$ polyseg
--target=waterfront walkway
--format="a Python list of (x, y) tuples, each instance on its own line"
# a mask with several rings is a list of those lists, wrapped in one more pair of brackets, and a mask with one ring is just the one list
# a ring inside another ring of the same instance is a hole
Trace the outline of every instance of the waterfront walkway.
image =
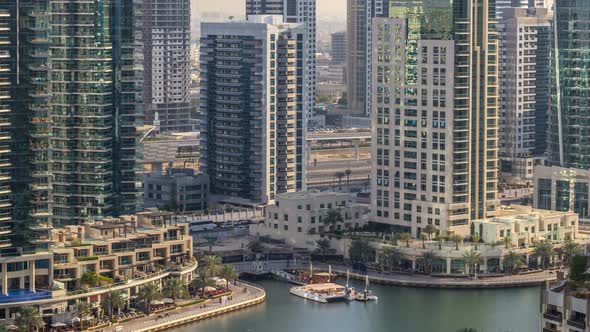
[[(367, 273), (370, 280), (374, 283), (413, 287), (440, 288), (503, 288), (526, 287), (543, 284), (547, 281), (555, 281), (557, 278), (556, 271), (545, 271), (529, 274), (494, 277), (487, 276), (484, 274), (475, 279), (472, 277), (440, 277), (417, 274), (408, 274), (382, 273), (374, 271), (362, 272), (354, 271), (349, 267), (342, 265), (332, 265), (332, 272), (342, 275), (346, 275), (347, 269), (350, 269), (350, 278), (360, 279), (364, 279)], [(322, 270), (328, 270), (328, 265), (324, 264), (319, 264), (318, 268)]]
[[(177, 326), (218, 315), (261, 303), (265, 300), (266, 295), (263, 289), (254, 286), (238, 283), (237, 286), (230, 285), (232, 292), (232, 300), (228, 300), (223, 305), (219, 299), (209, 300), (205, 302), (178, 308), (161, 313), (153, 314), (146, 317), (131, 320), (127, 322), (100, 329), (97, 331), (110, 332), (120, 331), (127, 332), (148, 332), (165, 330)], [(246, 292), (243, 291), (246, 287)]]

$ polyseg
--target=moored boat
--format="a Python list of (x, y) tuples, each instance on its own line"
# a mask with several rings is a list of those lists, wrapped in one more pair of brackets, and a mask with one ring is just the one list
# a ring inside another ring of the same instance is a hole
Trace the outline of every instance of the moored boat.
[(320, 284), (311, 284), (303, 286), (295, 286), (290, 289), (290, 293), (297, 296), (317, 302), (321, 303), (325, 303), (343, 300), (347, 300), (348, 294), (346, 287), (333, 283), (322, 283)]

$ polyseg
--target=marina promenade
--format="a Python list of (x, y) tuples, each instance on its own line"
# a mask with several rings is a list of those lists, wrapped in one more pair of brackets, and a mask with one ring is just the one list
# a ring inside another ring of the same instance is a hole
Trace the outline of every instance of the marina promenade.
[(232, 291), (231, 300), (226, 300), (224, 304), (220, 299), (208, 300), (204, 302), (178, 308), (161, 313), (155, 314), (123, 323), (100, 329), (97, 331), (110, 332), (125, 332), (129, 331), (138, 332), (143, 332), (160, 331), (192, 322), (237, 310), (258, 304), (264, 302), (266, 295), (265, 291), (261, 288), (239, 282), (236, 286), (230, 285)]

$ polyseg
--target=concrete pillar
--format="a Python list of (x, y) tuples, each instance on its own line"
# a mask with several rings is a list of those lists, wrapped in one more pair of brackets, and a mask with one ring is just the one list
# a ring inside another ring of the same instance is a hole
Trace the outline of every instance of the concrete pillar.
[(447, 264), (446, 273), (449, 274), (451, 273), (451, 258), (449, 257), (447, 257)]
[(8, 278), (7, 263), (2, 263), (2, 276), (1, 274), (2, 280), (1, 286), (2, 288), (2, 294), (4, 295), (8, 295)]
[(29, 263), (29, 270), (30, 274), (29, 275), (30, 281), (29, 290), (32, 292), (36, 292), (36, 285), (35, 281), (36, 269), (35, 261), (34, 260), (30, 262)]
[(503, 265), (503, 261), (502, 256), (500, 256), (499, 261), (499, 267), (502, 272), (504, 269)]
[(411, 263), (412, 261), (412, 270), (415, 271), (416, 269), (416, 260), (412, 260)]
[(19, 277), (19, 289), (24, 289), (25, 287), (25, 276), (21, 276), (23, 277)]
[(354, 156), (356, 161), (359, 161), (360, 159), (359, 143), (358, 141), (354, 141), (354, 145), (355, 151), (354, 149), (355, 153)]

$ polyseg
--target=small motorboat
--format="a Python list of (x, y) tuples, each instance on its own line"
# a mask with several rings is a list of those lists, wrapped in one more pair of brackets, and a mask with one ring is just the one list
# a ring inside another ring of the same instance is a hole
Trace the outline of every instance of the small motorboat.
[(367, 274), (365, 280), (366, 278), (365, 288), (363, 292), (354, 292), (353, 295), (354, 300), (363, 302), (370, 301), (377, 301), (378, 297), (371, 292), (368, 288), (369, 284), (369, 279)]

